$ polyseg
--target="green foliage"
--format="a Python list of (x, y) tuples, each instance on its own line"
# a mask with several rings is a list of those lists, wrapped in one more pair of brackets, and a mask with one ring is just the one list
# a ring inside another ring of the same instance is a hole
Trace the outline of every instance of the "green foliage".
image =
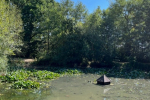
[(16, 71), (10, 72), (3, 76), (1, 76), (1, 81), (3, 82), (7, 82), (11, 83), (17, 81), (24, 80), (28, 78), (31, 72), (29, 71), (22, 70), (18, 70)]
[(36, 78), (41, 80), (44, 79), (54, 79), (59, 77), (60, 75), (57, 73), (52, 72), (48, 71), (44, 70), (46, 71), (37, 71), (33, 72), (33, 77), (37, 77)]
[(21, 10), (21, 15), (22, 15), (21, 19), (23, 23), (22, 29), (23, 28), (24, 30), (20, 34), (22, 38), (23, 43), (24, 43), (22, 47), (21, 45), (21, 53), (15, 56), (30, 57), (35, 57), (35, 56), (37, 52), (38, 43), (39, 45), (41, 42), (42, 41), (38, 39), (39, 35), (41, 32), (38, 28), (39, 26), (37, 25), (39, 22), (41, 15), (41, 13), (40, 8), (39, 8), (42, 3), (42, 1), (40, 0), (31, 0), (33, 1), (25, 0), (19, 0), (19, 3), (18, 0), (8, 0), (6, 1), (11, 1), (11, 3), (17, 5), (17, 8)]
[(101, 70), (97, 72), (97, 74), (104, 75), (108, 74), (108, 71), (105, 69), (101, 69)]
[(34, 89), (35, 88), (36, 89), (40, 87), (40, 83), (38, 82), (36, 82), (29, 80), (25, 81), (18, 81), (14, 83), (11, 87), (11, 88), (16, 89)]
[(42, 81), (46, 80), (50, 80), (58, 78), (61, 76), (66, 75), (78, 75), (82, 73), (80, 70), (76, 69), (58, 69), (56, 70), (55, 68), (55, 72), (43, 70), (44, 71), (40, 70), (30, 70), (32, 71), (25, 70), (21, 69), (23, 70), (18, 70), (9, 72), (5, 74), (3, 74), (0, 76), (1, 82), (10, 83), (11, 83), (11, 87), (15, 89), (28, 89), (32, 88), (30, 89), (39, 88), (41, 86), (39, 82), (39, 80)]
[[(45, 65), (66, 66), (73, 67), (86, 65), (84, 66), (87, 67), (88, 63), (91, 62), (91, 67), (107, 67), (111, 68), (113, 65), (113, 61), (117, 59), (119, 61), (127, 61), (133, 63), (131, 68), (134, 66), (136, 61), (148, 63), (150, 60), (149, 35), (150, 31), (149, 27), (150, 15), (149, 11), (150, 1), (148, 0), (118, 0), (110, 5), (108, 9), (102, 11), (99, 6), (92, 14), (88, 14), (85, 6), (81, 2), (75, 5), (73, 1), (69, 0), (63, 0), (59, 3), (52, 0), (20, 0), (19, 2), (16, 0), (10, 0), (13, 6), (15, 3), (22, 12), (16, 11), (16, 6), (14, 6), (15, 11), (2, 0), (0, 5), (7, 5), (0, 8), (4, 10), (1, 10), (0, 12), (3, 17), (1, 17), (2, 22), (0, 24), (4, 29), (2, 31), (2, 35), (0, 35), (0, 40), (4, 41), (0, 44), (1, 46), (0, 53), (0, 57), (6, 59), (7, 55), (13, 53), (14, 49), (8, 47), (14, 46), (15, 42), (14, 41), (17, 38), (12, 38), (12, 33), (8, 38), (7, 33), (16, 31), (16, 33), (21, 32), (15, 28), (11, 27), (14, 26), (11, 21), (14, 21), (19, 29), (20, 14), (22, 15), (23, 27), (24, 31), (20, 34), (22, 35), (24, 44), (22, 48), (22, 52), (25, 57), (37, 57), (39, 65)], [(14, 11), (19, 12), (18, 17), (19, 21), (17, 23), (14, 16)], [(10, 19), (7, 13), (5, 13), (7, 7), (11, 8), (12, 14), (9, 10), (9, 13), (11, 13)], [(5, 62), (0, 66), (4, 66), (7, 64)], [(10, 27), (4, 27), (8, 25)], [(10, 41), (11, 38), (13, 41)]]
[(53, 66), (50, 70), (52, 71), (48, 71), (44, 70), (43, 71), (39, 70), (34, 70), (30, 71), (24, 70), (19, 70), (11, 72), (6, 74), (2, 74), (0, 77), (1, 81), (4, 82), (14, 82), (11, 84), (11, 88), (16, 89), (36, 89), (40, 87), (43, 84), (39, 83), (39, 81), (40, 79), (40, 82), (49, 79), (55, 79), (61, 76), (68, 75), (79, 75), (85, 73), (85, 74), (89, 73), (101, 75), (105, 75), (104, 74), (108, 76), (120, 77), (133, 79), (136, 78), (149, 78), (149, 72), (144, 72), (146, 71), (137, 70), (134, 66), (131, 70), (131, 68), (128, 64), (130, 63), (123, 63), (125, 64), (121, 64), (117, 65), (111, 69), (101, 68), (84, 68), (79, 69), (57, 68), (53, 68)]
[(33, 76), (33, 78), (42, 80), (45, 79), (54, 79), (59, 77), (60, 75), (57, 73), (52, 72), (48, 71), (44, 70), (46, 71), (39, 71), (35, 70), (31, 72), (32, 71), (22, 70), (18, 70), (10, 72), (5, 75), (1, 76), (1, 81), (3, 82), (7, 82), (11, 83), (17, 81), (26, 80), (30, 79), (30, 76), (32, 78)]
[(0, 3), (0, 16), (1, 14), (0, 19), (0, 42), (1, 40), (0, 45), (0, 70), (2, 70), (6, 69), (7, 63), (8, 59), (7, 61), (7, 56), (12, 55), (14, 55), (14, 51), (18, 51), (19, 50), (18, 46), (20, 46), (22, 44), (20, 39), (19, 32), (23, 31), (22, 30), (22, 23), (20, 11), (17, 9), (15, 5), (11, 5), (9, 1), (9, 3), (5, 2), (5, 0), (1, 0)]
[(7, 64), (7, 60), (8, 60), (6, 56), (1, 57), (3, 56), (1, 56), (0, 59), (0, 72), (4, 71), (8, 68), (6, 68)]
[(8, 65), (9, 63), (9, 68), (8, 66), (9, 70), (13, 70), (16, 66), (16, 68), (19, 67), (24, 67), (25, 65), (25, 63), (23, 59), (19, 58), (9, 58)]
[(149, 64), (142, 63), (144, 64), (137, 62), (132, 63), (134, 62), (131, 63), (130, 61), (130, 63), (126, 62), (122, 63), (115, 63), (113, 68), (108, 70), (107, 73), (107, 75), (114, 77), (127, 78), (133, 79), (138, 78), (149, 78), (149, 69), (150, 71), (149, 67)]
[[(65, 65), (63, 66), (67, 65), (71, 67), (74, 67), (75, 63), (77, 67), (79, 64), (80, 66), (80, 64), (85, 56), (87, 52), (86, 53), (86, 48), (88, 47), (84, 46), (84, 41), (82, 35), (80, 34), (76, 35), (78, 34), (68, 34), (70, 35), (65, 35), (65, 38), (63, 38), (63, 41), (60, 45), (59, 43), (59, 48), (55, 47), (57, 48), (54, 48), (52, 49), (56, 51), (53, 51), (51, 55), (52, 55), (52, 62), (53, 60), (52, 64), (55, 63), (53, 64), (58, 63), (60, 65)], [(62, 38), (63, 37), (60, 37), (60, 41)], [(60, 43), (60, 42), (61, 41), (57, 42)]]
[[(136, 0), (133, 3), (133, 0), (127, 0), (129, 1), (123, 0), (117, 0), (116, 3), (112, 4), (110, 8), (109, 9), (108, 18), (112, 20), (112, 25), (109, 30), (110, 31), (115, 35), (114, 40), (116, 41), (113, 41), (115, 46), (118, 47), (115, 49), (119, 50), (117, 52), (119, 58), (122, 59), (126, 58), (130, 60), (130, 58), (135, 58), (138, 60), (136, 61), (145, 62), (149, 62), (149, 49), (148, 45), (149, 45), (148, 41), (149, 36), (148, 35), (149, 32), (147, 23), (149, 18), (149, 13), (147, 13), (149, 10), (148, 6), (150, 3), (148, 0), (140, 0), (142, 1)], [(106, 21), (110, 21), (106, 18), (105, 17)]]

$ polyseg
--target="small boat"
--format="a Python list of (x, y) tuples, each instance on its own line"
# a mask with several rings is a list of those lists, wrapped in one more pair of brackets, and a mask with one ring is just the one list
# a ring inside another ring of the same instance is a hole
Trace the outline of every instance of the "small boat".
[(109, 78), (105, 75), (101, 76), (101, 77), (97, 79), (97, 84), (104, 85), (110, 85), (110, 81), (111, 82)]

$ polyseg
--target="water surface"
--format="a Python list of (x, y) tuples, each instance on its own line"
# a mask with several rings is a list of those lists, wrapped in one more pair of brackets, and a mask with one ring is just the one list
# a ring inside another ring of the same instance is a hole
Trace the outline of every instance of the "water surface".
[(84, 75), (74, 76), (65, 76), (55, 80), (48, 81), (43, 88), (39, 89), (31, 90), (17, 90), (9, 89), (9, 86), (6, 86), (2, 84), (0, 86), (0, 100), (150, 100), (150, 80), (148, 79), (128, 79), (118, 78), (108, 77), (112, 80), (112, 84), (114, 85), (105, 85), (107, 86), (96, 85), (94, 81), (101, 76), (98, 75), (88, 74)]

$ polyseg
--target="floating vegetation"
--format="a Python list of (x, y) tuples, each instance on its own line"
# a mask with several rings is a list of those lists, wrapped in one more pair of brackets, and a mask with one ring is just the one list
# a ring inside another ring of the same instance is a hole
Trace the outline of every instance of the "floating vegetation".
[(150, 73), (149, 72), (145, 72), (140, 70), (128, 70), (124, 68), (115, 68), (115, 67), (111, 69), (99, 68), (91, 68), (79, 69), (57, 68), (51, 68), (51, 71), (43, 70), (27, 70), (23, 69), (14, 71), (8, 72), (4, 74), (0, 75), (1, 82), (10, 83), (12, 83), (11, 87), (15, 89), (19, 89), (23, 88), (27, 89), (32, 88), (38, 88), (41, 84), (40, 85), (39, 80), (41, 81), (55, 79), (61, 77), (59, 76), (70, 75), (79, 75), (85, 73), (85, 74), (89, 73), (93, 74), (104, 75), (104, 74), (108, 76), (109, 77), (121, 77), (130, 79), (141, 78), (148, 78), (150, 77)]
[(36, 88), (36, 89), (40, 87), (40, 83), (39, 82), (31, 81), (32, 80), (29, 80), (25, 81), (18, 81), (14, 83), (11, 87), (11, 88), (18, 89), (32, 89)]
[(17, 81), (27, 79), (31, 73), (30, 71), (20, 70), (16, 70), (18, 71), (8, 72), (7, 74), (0, 76), (2, 82), (7, 82), (11, 83)]
[(16, 89), (30, 89), (37, 88), (41, 85), (38, 81), (38, 80), (42, 81), (47, 80), (55, 79), (61, 76), (62, 75), (72, 75), (81, 74), (81, 71), (76, 69), (59, 69), (61, 70), (57, 70), (57, 72), (53, 72), (45, 70), (30, 70), (32, 71), (28, 70), (30, 71), (26, 70), (18, 70), (10, 72), (7, 73), (0, 76), (1, 82), (6, 83), (12, 83), (11, 86), (11, 88)]
[(32, 76), (35, 77), (41, 80), (44, 79), (55, 79), (61, 76), (57, 73), (52, 72), (44, 70), (45, 71), (38, 71), (32, 72), (34, 73), (30, 76), (34, 75)]
[(60, 75), (57, 73), (52, 72), (48, 71), (39, 71), (35, 70), (32, 72), (33, 71), (21, 70), (16, 70), (18, 71), (9, 72), (5, 74), (0, 76), (1, 82), (12, 83), (12, 84), (11, 88), (18, 89), (28, 89), (33, 88), (31, 89), (36, 88), (37, 88), (40, 86), (40, 82), (39, 84), (38, 80), (51, 79), (55, 79), (59, 77)]

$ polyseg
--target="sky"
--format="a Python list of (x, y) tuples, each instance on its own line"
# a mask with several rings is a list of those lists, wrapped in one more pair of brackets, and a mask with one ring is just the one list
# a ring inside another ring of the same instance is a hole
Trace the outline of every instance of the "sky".
[[(90, 13), (91, 13), (99, 6), (100, 6), (101, 10), (106, 9), (108, 8), (109, 4), (109, 0), (70, 0), (72, 1), (76, 4), (79, 2), (81, 2), (85, 5), (89, 12)], [(57, 0), (55, 1), (59, 2), (62, 0)]]

